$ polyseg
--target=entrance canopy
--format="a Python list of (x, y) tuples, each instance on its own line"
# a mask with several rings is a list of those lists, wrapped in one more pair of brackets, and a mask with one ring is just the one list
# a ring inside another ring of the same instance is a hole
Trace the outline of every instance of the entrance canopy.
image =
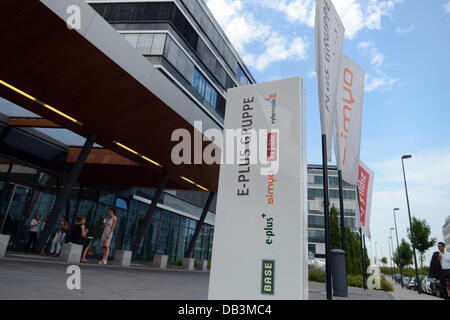
[[(110, 151), (99, 152), (91, 158), (101, 160), (88, 162), (85, 169), (92, 173), (82, 172), (82, 176), (102, 175), (102, 169), (114, 185), (114, 176), (123, 183), (138, 187), (144, 178), (146, 187), (156, 187), (164, 171), (172, 173), (167, 188), (217, 191), (219, 165), (174, 165), (171, 160), (171, 151), (176, 142), (171, 142), (172, 132), (179, 128), (187, 129), (194, 136), (193, 121), (202, 121), (203, 131), (212, 128), (222, 130), (221, 126), (210, 118), (174, 84), (133, 48), (101, 17), (82, 0), (1, 0), (0, 5), (0, 37), (4, 46), (0, 53), (0, 96), (43, 118), (35, 122), (48, 128), (64, 128), (85, 138), (93, 132), (98, 135), (97, 144)], [(74, 5), (79, 6), (81, 15), (81, 30), (70, 30), (65, 23), (71, 14), (67, 13), (68, 8)], [(15, 119), (16, 123), (32, 127), (33, 123)], [(68, 162), (72, 162), (77, 151), (71, 150)], [(116, 154), (126, 159), (118, 159), (112, 155)], [(108, 163), (108, 159), (112, 159), (113, 163)]]

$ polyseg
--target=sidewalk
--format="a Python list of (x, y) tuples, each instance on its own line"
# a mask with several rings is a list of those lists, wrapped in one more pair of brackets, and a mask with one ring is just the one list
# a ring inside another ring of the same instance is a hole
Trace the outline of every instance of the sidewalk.
[[(333, 300), (394, 300), (391, 294), (384, 291), (378, 290), (365, 290), (360, 288), (348, 287), (348, 297), (344, 298), (345, 297), (333, 297)], [(325, 284), (321, 283), (309, 282), (309, 293), (310, 295), (309, 300), (326, 300), (326, 288)]]
[[(178, 268), (158, 269), (150, 266), (134, 265), (127, 267), (115, 265), (99, 265), (96, 259), (87, 264), (81, 263), (77, 264), (62, 262), (54, 258), (31, 255), (24, 256), (12, 253), (0, 259), (0, 300), (34, 300), (38, 299), (47, 300), (130, 300), (203, 300), (207, 299), (209, 272), (189, 271)], [(67, 273), (67, 268), (71, 265), (79, 265), (81, 272), (81, 290), (68, 290), (67, 285), (68, 278), (72, 275)]]
[[(75, 264), (60, 261), (54, 257), (25, 254), (18, 252), (9, 252), (6, 257), (0, 259), (0, 300), (11, 299), (27, 300), (31, 299), (58, 300), (91, 300), (95, 299), (114, 300), (206, 300), (208, 295), (209, 277), (209, 272), (189, 271), (185, 270), (180, 267), (170, 267), (166, 269), (159, 269), (145, 264), (133, 264), (129, 267), (114, 265), (97, 265), (98, 260), (92, 259), (89, 264), (78, 263), (81, 273), (81, 290), (67, 290), (66, 282), (70, 275), (66, 273), (68, 266)], [(349, 288), (349, 298), (333, 297), (333, 300), (392, 300), (392, 296), (383, 291), (374, 291), (355, 288)], [(326, 300), (325, 284), (309, 282), (309, 300)]]
[(406, 288), (402, 288), (400, 284), (395, 283), (395, 282), (390, 275), (385, 275), (386, 280), (391, 283), (392, 287), (393, 285), (394, 291), (390, 294), (392, 294), (395, 300), (438, 300), (442, 301), (442, 299), (441, 298), (430, 295), (424, 293), (420, 294), (416, 291), (407, 289)]

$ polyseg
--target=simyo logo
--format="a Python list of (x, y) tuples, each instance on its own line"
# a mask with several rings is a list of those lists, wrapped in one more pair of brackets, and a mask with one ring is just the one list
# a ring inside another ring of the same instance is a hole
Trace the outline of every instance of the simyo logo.
[(342, 100), (343, 108), (342, 106), (343, 120), (343, 124), (344, 132), (341, 132), (340, 135), (345, 141), (344, 149), (343, 160), (342, 164), (345, 164), (346, 160), (346, 149), (347, 141), (351, 119), (351, 114), (352, 108), (355, 102), (353, 95), (352, 89), (353, 85), (353, 73), (349, 68), (345, 68), (343, 76), (344, 85), (343, 90), (349, 94), (343, 96)]
[(66, 13), (70, 15), (69, 16), (66, 21), (67, 25), (68, 28), (72, 30), (74, 29), (79, 30), (81, 29), (81, 10), (79, 6), (75, 5), (71, 5), (67, 8)]

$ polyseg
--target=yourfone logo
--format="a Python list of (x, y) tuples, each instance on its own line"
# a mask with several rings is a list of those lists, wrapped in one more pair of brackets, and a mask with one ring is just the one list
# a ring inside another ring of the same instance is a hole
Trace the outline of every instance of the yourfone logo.
[(275, 273), (275, 260), (262, 260), (262, 268), (261, 289), (261, 294), (268, 295), (274, 295)]
[(277, 161), (278, 159), (278, 132), (268, 132), (267, 137), (267, 161)]

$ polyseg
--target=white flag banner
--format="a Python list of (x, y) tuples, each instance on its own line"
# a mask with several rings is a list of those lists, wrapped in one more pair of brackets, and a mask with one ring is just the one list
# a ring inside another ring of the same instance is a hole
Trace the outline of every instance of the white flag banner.
[(360, 224), (362, 231), (370, 240), (371, 237), (370, 228), (371, 206), (373, 190), (374, 172), (371, 170), (361, 161), (359, 166), (358, 199), (359, 202)]
[(315, 40), (316, 56), (316, 69), (318, 81), (319, 100), (322, 134), (326, 134), (327, 140), (327, 149), (328, 161), (331, 161), (332, 134), (334, 130), (336, 110), (336, 96), (339, 73), (339, 67), (341, 62), (343, 45), (345, 30), (337, 12), (330, 0), (316, 0)]
[(364, 88), (365, 71), (362, 68), (345, 55), (342, 57), (339, 77), (337, 95), (337, 106), (335, 140), (334, 139), (335, 147), (336, 159), (338, 170), (342, 170), (342, 177), (348, 184), (357, 185), (358, 181), (358, 174), (360, 159), (361, 128)]

